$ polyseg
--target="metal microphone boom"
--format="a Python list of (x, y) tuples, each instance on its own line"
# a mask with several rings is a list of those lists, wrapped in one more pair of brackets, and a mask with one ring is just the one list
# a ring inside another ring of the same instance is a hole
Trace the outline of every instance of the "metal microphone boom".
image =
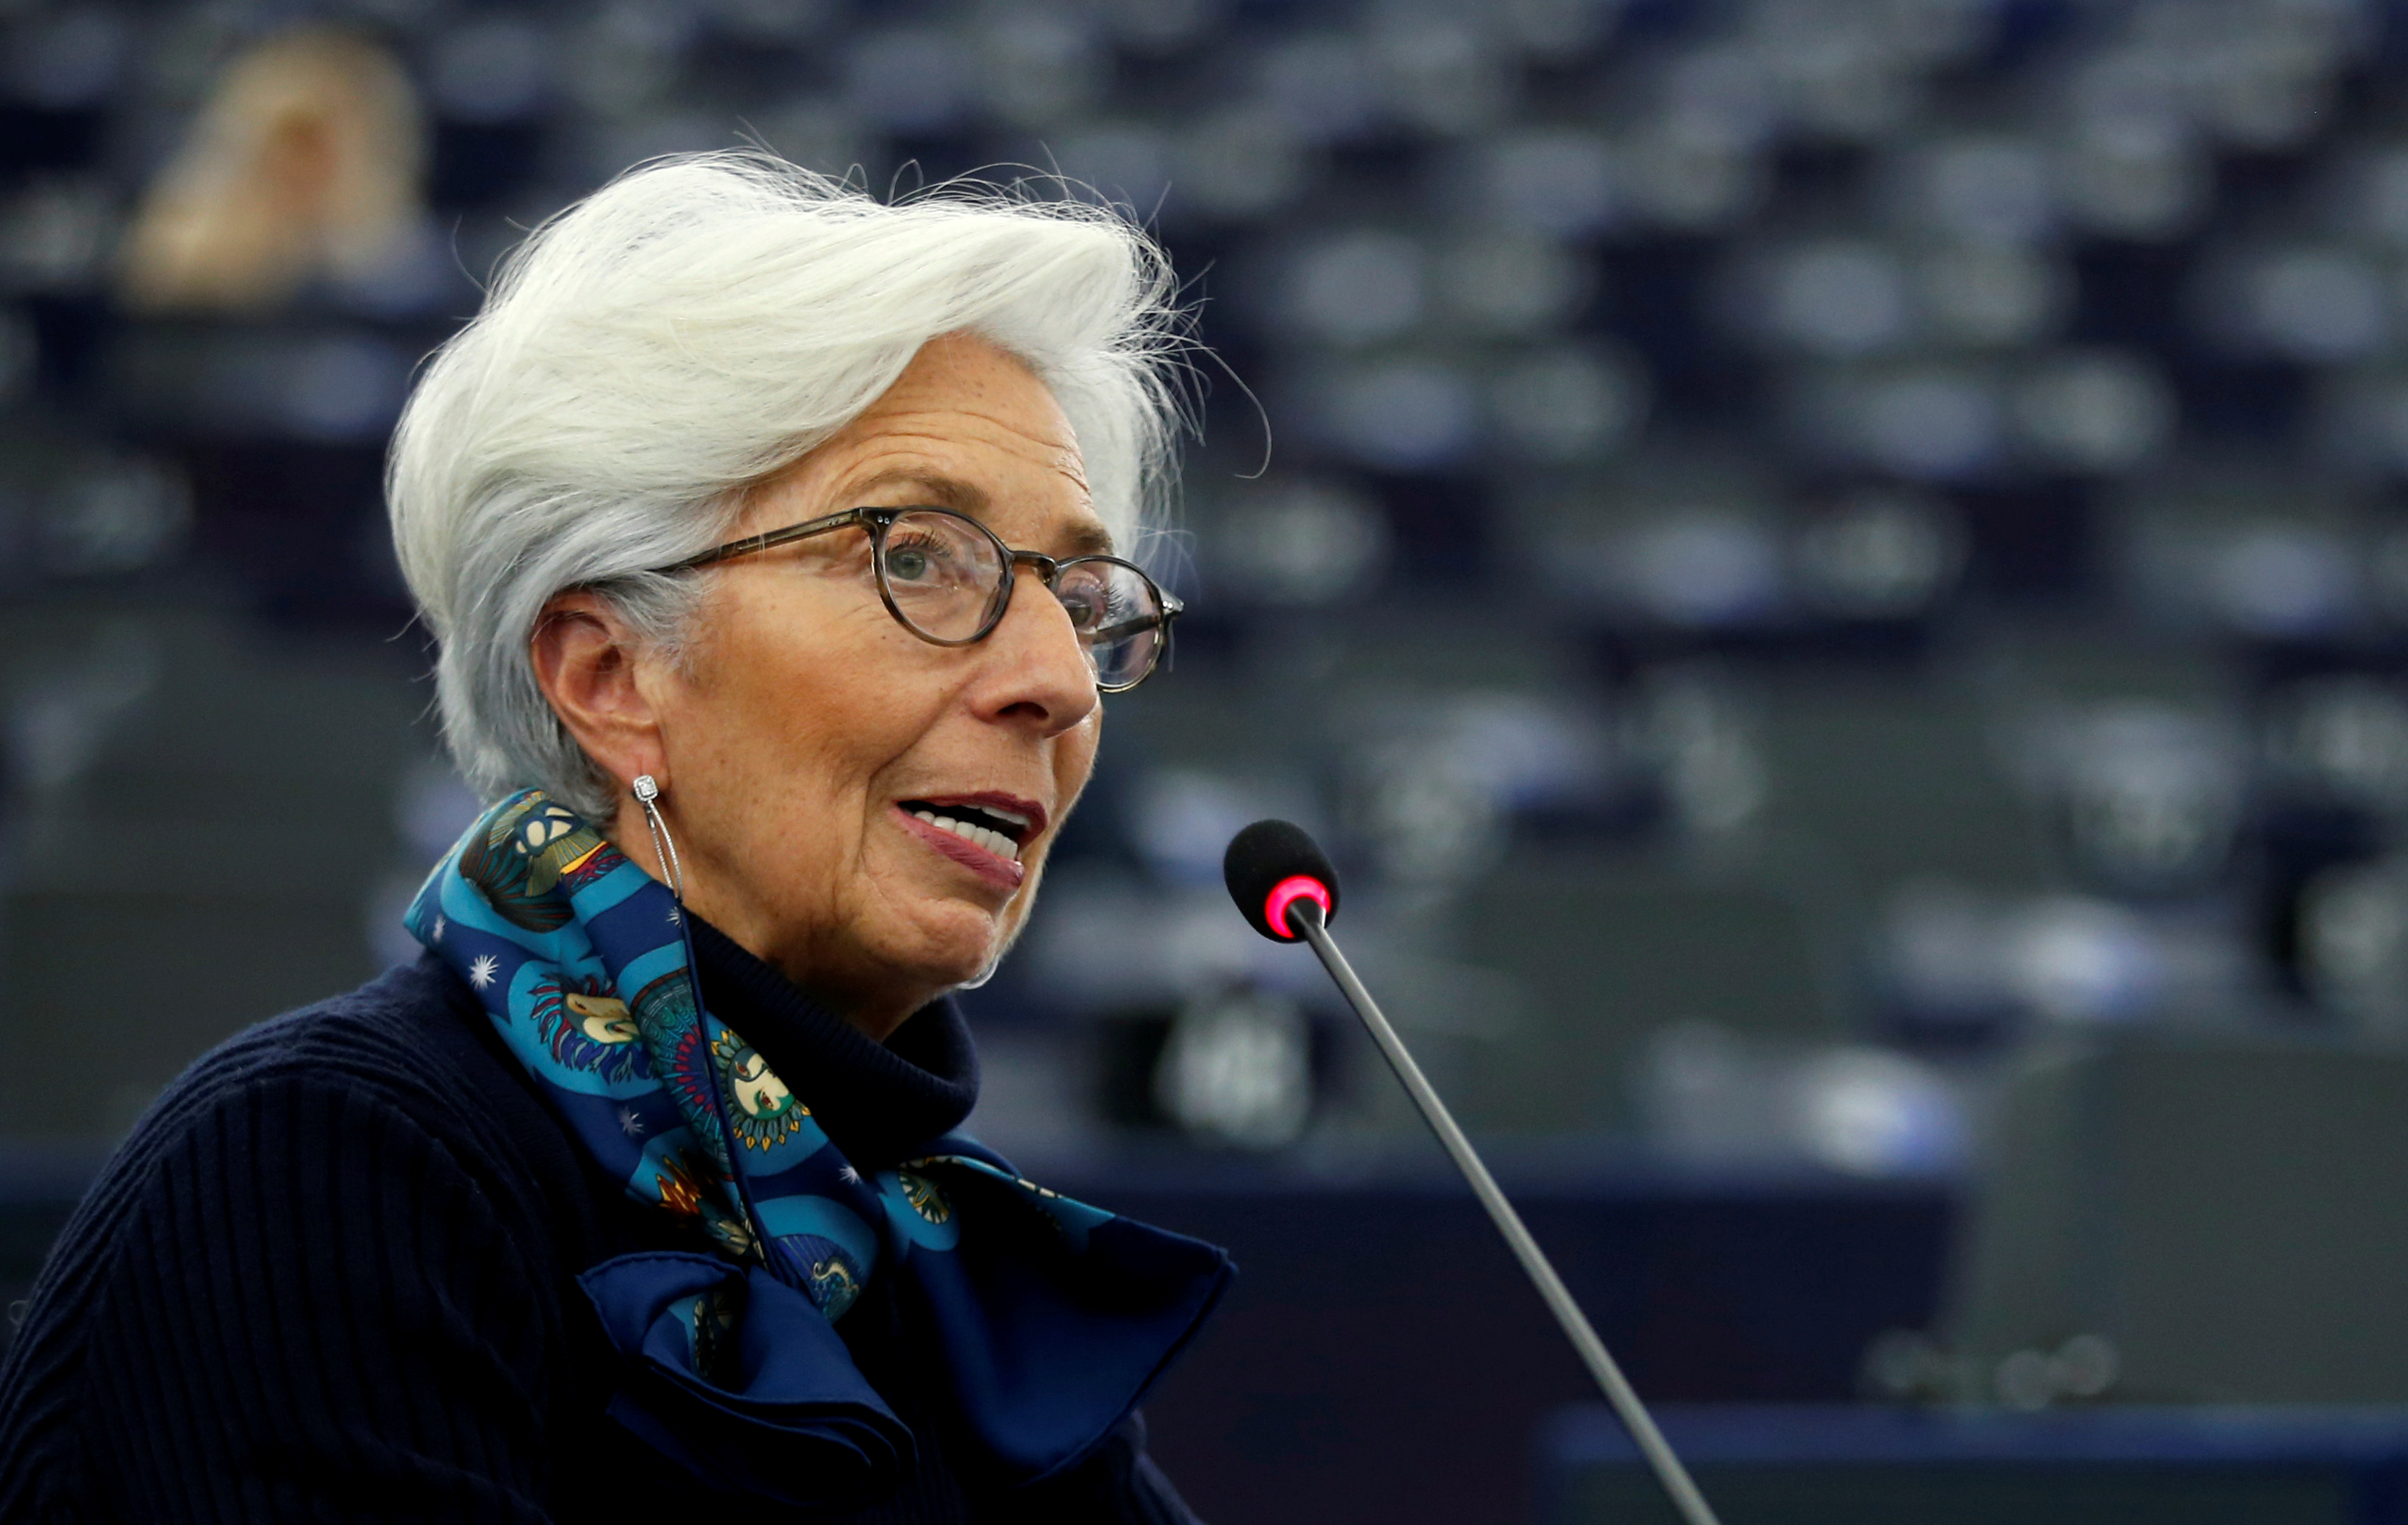
[(1306, 940), (1354, 1010), (1425, 1119), (1464, 1176), (1636, 1444), (1686, 1525), (1719, 1525), (1715, 1515), (1555, 1271), (1395, 1031), (1328, 934), (1326, 920), (1337, 903), (1335, 873), (1306, 833), (1285, 822), (1264, 820), (1233, 838), (1224, 868), (1233, 895), (1249, 920), (1277, 941)]

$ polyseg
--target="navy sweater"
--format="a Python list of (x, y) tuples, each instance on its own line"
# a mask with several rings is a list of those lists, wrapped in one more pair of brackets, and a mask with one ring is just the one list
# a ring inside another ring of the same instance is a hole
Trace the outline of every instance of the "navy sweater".
[[(643, 1248), (702, 1248), (681, 1219), (633, 1201), (575, 1149), (464, 984), (430, 956), (346, 995), (247, 1031), (195, 1063), (136, 1127), (61, 1234), (0, 1372), (0, 1520), (646, 1520), (703, 1504), (767, 1522), (805, 1516), (714, 1492), (605, 1418), (620, 1361), (572, 1277), (605, 1258)], [(694, 936), (706, 1001), (789, 1077), (841, 1150), (863, 1169), (888, 1165), (963, 1121), (977, 1095), (976, 1063), (965, 1025), (950, 1002), (924, 1009), (881, 1048), (720, 934), (697, 922)], [(928, 1394), (914, 1390), (900, 1361), (896, 1312), (877, 1279), (838, 1326), (861, 1370), (919, 1439), (919, 1466), (892, 1498), (848, 1519), (891, 1525), (1027, 1520), (1194, 1525), (1148, 1457), (1135, 1415), (1079, 1468), (1036, 1488), (981, 1497), (955, 1476)]]

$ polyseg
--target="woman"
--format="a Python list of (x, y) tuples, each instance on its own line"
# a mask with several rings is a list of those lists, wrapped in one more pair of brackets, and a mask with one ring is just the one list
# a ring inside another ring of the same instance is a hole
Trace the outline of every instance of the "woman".
[(771, 160), (718, 155), (640, 169), (547, 225), (515, 258), (479, 317), (428, 365), (394, 439), (389, 495), (402, 566), (441, 648), (437, 690), (452, 755), (494, 805), (431, 876), (408, 917), (426, 956), (356, 991), (249, 1032), (194, 1065), (143, 1119), (61, 1238), (0, 1380), (0, 1518), (647, 1518), (646, 1509), (741, 1503), (751, 1518), (1186, 1520), (1185, 1508), (1147, 1460), (1133, 1404), (1203, 1320), (1231, 1274), (1222, 1252), (1054, 1196), (955, 1130), (976, 1098), (976, 1064), (951, 991), (984, 977), (1025, 919), (1050, 846), (1091, 772), (1104, 693), (1141, 681), (1161, 655), (1177, 606), (1111, 549), (1130, 540), (1167, 463), (1168, 271), (1143, 237), (1106, 213), (957, 192), (891, 208)]

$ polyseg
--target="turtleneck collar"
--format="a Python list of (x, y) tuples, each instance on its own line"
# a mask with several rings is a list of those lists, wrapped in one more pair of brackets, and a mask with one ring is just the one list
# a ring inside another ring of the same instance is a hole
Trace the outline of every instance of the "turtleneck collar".
[(882, 1047), (803, 992), (785, 976), (688, 910), (701, 998), (708, 1008), (755, 1048), (807, 1107), (844, 1157), (857, 1167), (879, 1169), (911, 1155), (966, 1120), (977, 1100), (979, 1078), (975, 1049), (956, 1003), (942, 997), (907, 1019)]

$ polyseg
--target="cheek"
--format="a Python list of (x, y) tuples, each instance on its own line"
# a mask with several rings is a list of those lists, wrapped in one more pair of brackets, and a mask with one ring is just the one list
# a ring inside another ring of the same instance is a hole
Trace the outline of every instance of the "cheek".
[(724, 752), (742, 773), (752, 805), (818, 811), (871, 790), (877, 772), (926, 730), (929, 718), (912, 699), (927, 685), (904, 670), (916, 653), (893, 650), (891, 620), (875, 608), (876, 622), (811, 607), (807, 599), (737, 605), (717, 623), (707, 653), (697, 664), (705, 675), (698, 686), (709, 716), (696, 716), (724, 738)]

